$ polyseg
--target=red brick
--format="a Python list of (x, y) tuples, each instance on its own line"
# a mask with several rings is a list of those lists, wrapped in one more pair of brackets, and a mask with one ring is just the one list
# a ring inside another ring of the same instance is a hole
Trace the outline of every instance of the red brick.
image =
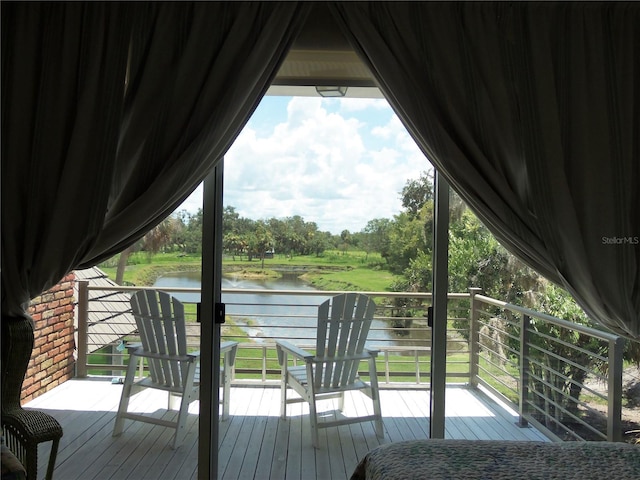
[(47, 359), (41, 362), (41, 369), (46, 369), (53, 365), (53, 360), (49, 358), (47, 358)]
[(41, 336), (46, 336), (50, 334), (54, 331), (54, 328), (52, 326), (48, 326), (44, 328), (39, 332)]
[(50, 291), (41, 295), (41, 299), (40, 302), (44, 303), (48, 303), (54, 300), (54, 294)]
[(28, 387), (25, 392), (27, 396), (28, 395), (33, 395), (40, 387), (40, 383), (34, 383)]
[(60, 385), (60, 383), (58, 382), (51, 382), (46, 388), (46, 389), (44, 390), (49, 391), (56, 387)]
[(39, 313), (47, 309), (47, 304), (45, 303), (38, 303), (31, 306), (30, 310), (36, 313)]

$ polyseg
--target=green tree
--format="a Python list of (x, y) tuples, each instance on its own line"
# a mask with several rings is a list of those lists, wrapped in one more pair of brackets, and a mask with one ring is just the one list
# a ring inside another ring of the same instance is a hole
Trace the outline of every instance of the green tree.
[(351, 233), (346, 229), (341, 232), (340, 236), (342, 247), (342, 251), (343, 255), (345, 254), (351, 242)]
[(305, 223), (302, 217), (297, 215), (286, 219), (289, 241), (290, 253), (292, 257), (295, 254), (304, 254), (306, 250), (306, 238), (307, 232)]
[(272, 236), (275, 251), (279, 253), (286, 253), (290, 254), (291, 245), (289, 241), (289, 234), (287, 224), (282, 220), (274, 218), (270, 218), (267, 223)]
[[(389, 269), (392, 273), (399, 274), (405, 273), (410, 266), (412, 259), (417, 258), (418, 252), (422, 252), (430, 254), (430, 250), (428, 251), (424, 233), (425, 221), (419, 216), (415, 217), (405, 212), (403, 212), (395, 216), (389, 232), (389, 250), (387, 258), (387, 262)], [(430, 208), (426, 207), (423, 210), (425, 215), (428, 215)]]
[(310, 243), (311, 252), (315, 254), (319, 258), (325, 251), (330, 248), (331, 244), (331, 234), (328, 232), (316, 232), (313, 237)]
[(248, 244), (250, 252), (250, 261), (252, 256), (258, 256), (261, 260), (262, 264), (261, 268), (264, 269), (264, 264), (265, 252), (273, 248), (273, 238), (266, 223), (261, 220), (256, 221), (254, 230), (249, 237)]
[(235, 207), (231, 206), (226, 206), (223, 210), (223, 214), (222, 223), (223, 233), (234, 233), (238, 234), (240, 229), (240, 216), (236, 211)]
[(303, 239), (304, 237), (303, 254), (308, 255), (314, 252), (318, 253), (317, 252), (317, 247), (319, 247), (320, 243), (314, 243), (315, 238), (319, 233), (317, 225), (315, 222), (303, 222)]
[(369, 251), (374, 251), (379, 252), (382, 258), (386, 259), (389, 257), (390, 245), (390, 240), (389, 236), (392, 225), (391, 219), (381, 218), (369, 220), (363, 231), (365, 235), (364, 238), (364, 243)]
[(412, 216), (417, 216), (424, 205), (428, 202), (433, 201), (433, 172), (422, 172), (418, 179), (408, 180), (403, 188), (401, 193), (402, 205), (406, 212), (407, 213)]
[(174, 244), (176, 238), (183, 227), (182, 223), (176, 216), (170, 216), (146, 233), (142, 240), (142, 245), (141, 249), (147, 253), (149, 259), (155, 254), (161, 252), (165, 252), (171, 249)]
[(182, 211), (177, 215), (182, 225), (179, 235), (178, 242), (185, 253), (190, 254), (199, 254), (202, 250), (202, 236), (203, 214), (202, 208), (198, 210), (194, 215), (186, 211)]
[[(538, 348), (530, 348), (531, 366), (534, 371), (529, 387), (531, 391), (537, 391), (550, 401), (543, 401), (539, 395), (533, 397), (541, 408), (554, 413), (557, 421), (562, 422), (565, 418), (562, 407), (572, 414), (579, 415), (579, 398), (589, 370), (604, 372), (605, 362), (599, 359), (606, 355), (608, 344), (581, 333), (544, 322), (533, 321), (531, 327), (538, 335), (531, 337)], [(535, 307), (548, 314), (577, 324), (593, 326), (584, 312), (565, 290), (550, 282), (544, 281), (544, 285), (533, 294)], [(579, 345), (581, 349), (569, 348), (566, 345)], [(562, 393), (568, 394), (570, 398), (563, 397)]]
[(394, 217), (393, 221), (388, 230), (388, 250), (386, 258), (389, 269), (394, 273), (404, 274), (405, 282), (401, 282), (396, 287), (410, 288), (414, 291), (426, 291), (430, 289), (432, 263), (431, 261), (433, 237), (433, 187), (430, 176), (424, 171), (418, 180), (408, 180), (401, 193), (402, 204), (406, 210)]
[(227, 252), (231, 253), (234, 262), (236, 256), (240, 256), (247, 250), (248, 243), (245, 237), (232, 232), (224, 234), (223, 239), (223, 249)]

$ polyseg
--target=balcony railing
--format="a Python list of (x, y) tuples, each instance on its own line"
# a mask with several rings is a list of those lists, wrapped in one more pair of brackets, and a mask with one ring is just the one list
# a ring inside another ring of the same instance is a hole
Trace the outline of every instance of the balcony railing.
[(624, 339), (616, 335), (570, 322), (480, 295), (476, 289), (471, 290), (471, 386), (483, 385), (509, 400), (516, 398), (522, 426), (530, 422), (553, 438), (565, 440), (581, 440), (587, 439), (618, 441), (622, 440), (622, 383)]
[[(622, 440), (622, 377), (624, 340), (618, 336), (569, 322), (480, 295), (478, 288), (467, 293), (450, 293), (448, 299), (447, 384), (466, 384), (473, 388), (482, 388), (512, 406), (519, 413), (521, 426), (531, 423), (556, 440)], [(265, 290), (223, 289), (227, 321), (221, 328), (222, 340), (234, 339), (240, 342), (233, 379), (233, 384), (278, 384), (280, 372), (275, 351), (275, 339), (286, 339), (306, 348), (314, 345), (317, 306), (328, 297), (343, 292), (303, 290)], [(401, 292), (364, 292), (374, 298), (378, 305), (369, 337), (369, 346), (379, 349), (378, 372), (380, 388), (430, 388), (430, 329), (427, 316), (432, 294)], [(140, 287), (95, 287), (79, 281), (78, 310), (77, 376), (106, 375), (119, 378), (128, 359), (121, 342), (137, 340), (135, 326), (129, 309), (127, 293)], [(187, 315), (189, 343), (195, 350), (200, 348), (200, 329), (196, 317), (196, 304), (200, 293), (199, 289), (171, 288), (162, 287), (164, 291), (193, 298), (184, 300)]]

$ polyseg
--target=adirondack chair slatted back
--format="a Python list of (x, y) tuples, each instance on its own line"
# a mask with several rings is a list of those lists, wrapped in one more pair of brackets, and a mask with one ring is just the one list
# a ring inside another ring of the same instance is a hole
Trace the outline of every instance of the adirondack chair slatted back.
[[(144, 351), (167, 355), (187, 355), (187, 349), (184, 305), (166, 292), (149, 290), (142, 290), (132, 294), (131, 304)], [(180, 362), (163, 359), (148, 358), (150, 377), (154, 383), (176, 388), (183, 387), (186, 380), (186, 369), (181, 368)]]
[(324, 361), (316, 363), (316, 371), (314, 376), (315, 388), (334, 388), (353, 384), (356, 378), (360, 359), (351, 359), (352, 356), (362, 354), (369, 331), (376, 306), (373, 300), (365, 295), (354, 293), (345, 293), (332, 298), (320, 305), (318, 312), (318, 321), (316, 351), (316, 359)]

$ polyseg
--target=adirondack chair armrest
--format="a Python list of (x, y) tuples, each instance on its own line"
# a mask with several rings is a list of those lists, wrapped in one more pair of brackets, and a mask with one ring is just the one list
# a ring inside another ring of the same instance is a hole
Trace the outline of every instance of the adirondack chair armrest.
[(140, 342), (129, 342), (125, 344), (125, 346), (129, 354), (130, 354), (137, 349), (142, 347), (142, 343)]
[(136, 356), (147, 358), (152, 358), (161, 360), (176, 361), (187, 361), (191, 362), (199, 360), (200, 354), (199, 352), (195, 352), (184, 355), (170, 355), (144, 351), (141, 347), (138, 351), (133, 352)]
[(372, 355), (368, 352), (364, 352), (360, 354), (346, 355), (342, 355), (338, 357), (314, 357), (307, 362), (315, 364), (320, 364), (330, 362), (334, 362), (337, 360), (343, 361), (362, 360), (366, 360), (372, 358)]
[(278, 356), (279, 365), (284, 366), (286, 357), (286, 354), (290, 354), (306, 362), (313, 361), (314, 355), (307, 351), (298, 347), (291, 343), (286, 341), (276, 340), (276, 345)]
[(379, 352), (379, 350), (377, 349), (370, 349), (365, 347), (364, 351), (368, 353), (367, 354), (373, 357), (377, 357)]
[(237, 341), (225, 341), (220, 344), (220, 353), (224, 355), (225, 361), (225, 365), (232, 366), (234, 365), (237, 351), (237, 348), (239, 344)]

